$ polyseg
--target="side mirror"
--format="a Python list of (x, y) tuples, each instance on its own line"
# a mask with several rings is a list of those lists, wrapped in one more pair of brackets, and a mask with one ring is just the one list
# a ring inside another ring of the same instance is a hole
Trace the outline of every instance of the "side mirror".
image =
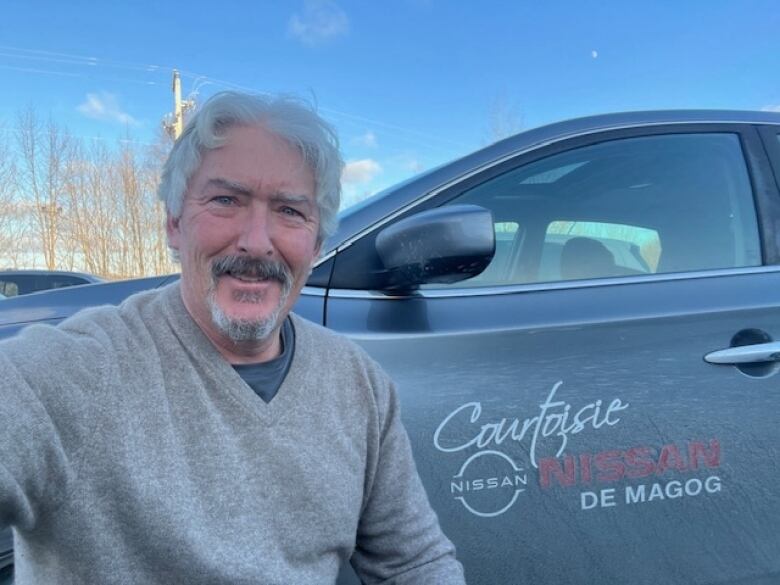
[(495, 252), (495, 239), (492, 213), (488, 210), (475, 205), (454, 205), (425, 211), (399, 221), (381, 231), (376, 237), (376, 249), (387, 271), (389, 289), (411, 289), (425, 283), (452, 283), (464, 280), (480, 274), (490, 263)]

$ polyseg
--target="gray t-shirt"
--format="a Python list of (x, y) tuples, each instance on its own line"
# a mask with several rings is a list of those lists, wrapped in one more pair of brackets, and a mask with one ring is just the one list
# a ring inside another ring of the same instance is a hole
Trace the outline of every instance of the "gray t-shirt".
[(293, 358), (295, 341), (294, 329), (288, 316), (283, 323), (281, 330), (281, 339), (282, 351), (279, 356), (267, 362), (233, 365), (234, 369), (244, 381), (264, 402), (269, 403), (275, 396), (289, 370)]

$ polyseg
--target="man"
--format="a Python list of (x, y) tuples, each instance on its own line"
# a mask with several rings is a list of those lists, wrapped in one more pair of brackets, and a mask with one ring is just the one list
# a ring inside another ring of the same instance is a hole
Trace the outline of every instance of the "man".
[(159, 194), (166, 204), (169, 243), (182, 263), (181, 284), (133, 296), (118, 308), (104, 307), (83, 312), (55, 329), (34, 325), (0, 348), (0, 524), (15, 526), (17, 585), (49, 583), (166, 583), (209, 584), (334, 583), (340, 564), (349, 559), (364, 583), (463, 583), (462, 570), (429, 505), (416, 472), (392, 384), (383, 371), (354, 344), (289, 313), (333, 224), (338, 205), (341, 162), (333, 132), (313, 113), (295, 102), (225, 92), (214, 97), (197, 113), (173, 149), (163, 173)]

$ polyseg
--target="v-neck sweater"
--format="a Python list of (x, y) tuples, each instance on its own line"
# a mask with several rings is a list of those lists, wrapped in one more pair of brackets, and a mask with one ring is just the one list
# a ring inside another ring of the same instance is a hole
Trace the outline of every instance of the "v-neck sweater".
[(297, 344), (290, 369), (275, 398), (267, 404), (250, 389), (189, 316), (177, 285), (132, 296), (118, 307), (102, 307), (81, 312), (56, 327), (30, 326), (14, 339), (0, 343), (0, 524), (14, 526), (16, 584), (283, 584), (334, 583), (341, 563), (350, 560), (364, 583), (463, 583), (462, 569), (431, 508), (417, 474), (392, 383), (378, 365), (353, 343), (319, 326), (292, 315)]
[(264, 362), (244, 364), (233, 364), (233, 368), (247, 385), (266, 403), (273, 399), (285, 378), (291, 364), (294, 351), (294, 331), (290, 318), (285, 318), (279, 329), (281, 352), (278, 356)]

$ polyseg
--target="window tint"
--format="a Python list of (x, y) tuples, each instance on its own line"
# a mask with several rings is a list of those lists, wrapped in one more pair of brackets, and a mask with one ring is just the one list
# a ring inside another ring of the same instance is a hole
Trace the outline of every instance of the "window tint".
[(16, 296), (19, 294), (19, 290), (18, 286), (15, 282), (9, 281), (0, 281), (0, 294), (2, 294), (6, 297)]
[(4, 290), (2, 291), (4, 295), (9, 296), (23, 295), (37, 290), (37, 276), (33, 275), (12, 275), (4, 277), (3, 284)]
[(466, 191), (447, 204), (471, 203), (491, 209), (496, 223), (496, 256), (483, 274), (454, 286), (487, 286), (716, 269), (761, 265), (760, 248), (752, 192), (738, 136), (730, 134), (672, 134), (614, 140), (561, 153), (514, 169)]
[(41, 289), (58, 288), (84, 284), (88, 282), (82, 278), (77, 277), (56, 275), (58, 276), (45, 277), (40, 280), (39, 285)]
[(509, 221), (511, 222), (498, 222), (494, 224), (495, 240), (495, 252), (494, 257), (491, 263), (481, 274), (462, 283), (461, 286), (476, 286), (489, 285), (494, 283), (502, 277), (508, 269), (513, 253), (519, 229), (518, 223)]
[(0, 293), (7, 297), (20, 295), (50, 289), (85, 284), (89, 282), (80, 277), (56, 274), (49, 275), (45, 274), (35, 275), (18, 275), (0, 277)]
[(574, 221), (554, 221), (548, 226), (543, 245), (539, 271), (539, 281), (550, 281), (656, 273), (661, 249), (658, 232), (644, 227), (600, 222)]

